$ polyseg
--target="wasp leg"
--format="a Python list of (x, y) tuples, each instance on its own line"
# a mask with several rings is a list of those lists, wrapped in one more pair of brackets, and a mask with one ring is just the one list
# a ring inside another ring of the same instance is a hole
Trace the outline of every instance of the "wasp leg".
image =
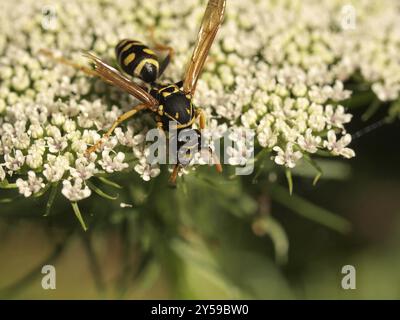
[(164, 72), (168, 66), (172, 58), (172, 55), (170, 54), (168, 54), (160, 64), (159, 71), (159, 76), (158, 74), (159, 78)]
[(219, 157), (211, 150), (211, 147), (210, 149), (210, 153), (211, 153), (214, 164), (218, 173), (222, 173), (223, 172), (222, 165), (221, 165)]
[(174, 167), (173, 171), (170, 177), (168, 182), (171, 187), (175, 187), (176, 185), (176, 180), (180, 169), (180, 165), (178, 164), (177, 163)]
[(200, 118), (199, 119), (199, 123), (200, 127), (201, 130), (205, 129), (206, 125), (206, 118), (204, 113), (203, 110), (199, 109), (197, 109), (196, 112), (196, 117)]
[(164, 60), (160, 62), (159, 73), (159, 77), (163, 74), (166, 69), (173, 58), (173, 57), (175, 53), (173, 48), (169, 46), (162, 44), (158, 42), (157, 41), (154, 34), (154, 27), (150, 28), (150, 37), (154, 45), (154, 49), (158, 51), (168, 51), (167, 55), (164, 59)]
[(95, 71), (90, 68), (81, 65), (67, 59), (61, 56), (62, 57), (57, 57), (53, 52), (47, 49), (39, 49), (39, 54), (45, 55), (45, 56), (58, 63), (60, 63), (74, 68), (90, 76), (93, 76), (98, 77), (98, 75)]
[(113, 124), (111, 127), (96, 144), (86, 150), (86, 155), (91, 155), (89, 154), (93, 152), (100, 148), (103, 143), (104, 143), (106, 139), (108, 139), (116, 128), (123, 122), (132, 117), (139, 111), (148, 108), (148, 106), (144, 104), (140, 104), (136, 106), (131, 110), (118, 117), (118, 118)]

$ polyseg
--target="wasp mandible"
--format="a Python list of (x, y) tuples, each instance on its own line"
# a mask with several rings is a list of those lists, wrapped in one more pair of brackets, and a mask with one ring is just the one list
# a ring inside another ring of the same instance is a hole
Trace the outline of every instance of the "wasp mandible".
[[(213, 43), (224, 16), (226, 0), (209, 0), (201, 24), (194, 50), (185, 72), (183, 80), (176, 83), (161, 84), (157, 81), (167, 67), (173, 55), (174, 49), (157, 43), (154, 49), (158, 51), (168, 51), (167, 55), (161, 62), (156, 53), (146, 45), (136, 40), (123, 39), (116, 46), (115, 51), (118, 64), (125, 73), (146, 83), (148, 87), (142, 87), (90, 52), (86, 52), (85, 55), (93, 65), (94, 69), (77, 64), (62, 57), (57, 57), (48, 50), (41, 50), (42, 53), (59, 62), (75, 68), (91, 76), (99, 77), (105, 82), (118, 88), (133, 96), (141, 102), (130, 110), (119, 117), (105, 134), (101, 140), (87, 150), (87, 154), (96, 151), (121, 123), (130, 118), (142, 110), (151, 110), (155, 115), (157, 127), (167, 132), (170, 121), (175, 124), (177, 131), (191, 128), (198, 119), (200, 130), (205, 128), (205, 117), (201, 109), (194, 106), (192, 100), (196, 90), (196, 85), (205, 63), (210, 49)], [(174, 185), (182, 163), (177, 162), (169, 180)], [(200, 132), (196, 130), (198, 139), (196, 148), (200, 148)], [(221, 164), (217, 160), (216, 167), (218, 171), (222, 171)]]

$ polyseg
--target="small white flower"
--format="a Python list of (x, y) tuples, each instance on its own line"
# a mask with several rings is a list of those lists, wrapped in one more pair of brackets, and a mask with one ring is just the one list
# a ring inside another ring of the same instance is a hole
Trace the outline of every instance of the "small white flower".
[(372, 84), (372, 88), (373, 92), (378, 96), (379, 100), (384, 101), (391, 101), (395, 100), (399, 97), (400, 91), (400, 83), (391, 84), (384, 82), (386, 83), (378, 83), (380, 82)]
[(215, 159), (214, 158), (212, 155), (212, 151), (208, 148), (206, 149), (202, 149), (194, 154), (193, 157), (188, 166), (200, 165), (204, 165), (209, 164), (209, 165), (213, 164)]
[(44, 133), (44, 131), (43, 127), (38, 124), (34, 124), (30, 125), (28, 132), (34, 139), (37, 139), (42, 137)]
[(241, 116), (241, 121), (244, 127), (249, 128), (256, 123), (258, 117), (257, 116), (256, 112), (252, 109), (251, 109), (245, 113)]
[(61, 113), (54, 113), (52, 116), (52, 124), (53, 124), (59, 127), (63, 125), (64, 124), (66, 120), (65, 116)]
[(82, 200), (88, 198), (91, 194), (91, 190), (85, 185), (84, 184), (82, 179), (76, 178), (78, 179), (75, 179), (73, 185), (70, 180), (64, 180), (63, 183), (62, 194), (69, 200), (73, 202), (81, 201)]
[(321, 141), (321, 137), (312, 135), (312, 131), (310, 128), (306, 130), (305, 135), (300, 135), (298, 138), (297, 142), (301, 149), (310, 153), (314, 153), (317, 152), (319, 145), (320, 147)]
[(283, 165), (289, 168), (293, 168), (295, 167), (298, 160), (302, 158), (303, 154), (299, 151), (294, 151), (293, 148), (293, 144), (289, 142), (286, 146), (285, 150), (277, 146), (273, 148), (273, 150), (278, 153), (277, 154), (274, 158), (275, 163), (279, 165)]
[(68, 143), (66, 137), (62, 137), (60, 136), (58, 137), (53, 138), (51, 137), (47, 138), (47, 143), (49, 148), (49, 152), (54, 153), (59, 153), (68, 147)]
[(121, 152), (119, 152), (113, 157), (110, 156), (110, 150), (104, 150), (102, 153), (102, 158), (103, 159), (99, 160), (99, 163), (106, 172), (111, 173), (118, 171), (122, 171), (130, 166), (126, 163), (124, 163), (125, 158), (125, 154)]
[(327, 105), (325, 110), (325, 114), (327, 119), (327, 123), (329, 124), (329, 127), (332, 126), (343, 129), (345, 124), (350, 122), (352, 118), (352, 114), (345, 113), (345, 108), (341, 105), (338, 106), (334, 109), (332, 105)]
[(95, 163), (91, 162), (86, 158), (78, 158), (75, 162), (75, 166), (74, 168), (70, 168), (70, 172), (71, 176), (77, 179), (86, 180), (87, 180), (94, 176), (98, 171), (95, 166)]
[(41, 153), (33, 151), (30, 150), (27, 156), (26, 157), (26, 164), (32, 169), (38, 169), (43, 163), (43, 157)]
[(274, 133), (273, 133), (270, 127), (266, 127), (265, 125), (262, 130), (258, 132), (257, 138), (260, 145), (261, 146), (265, 148), (270, 148), (277, 144), (278, 136)]
[(114, 133), (118, 140), (120, 144), (128, 147), (132, 147), (136, 146), (140, 144), (145, 140), (145, 135), (141, 134), (134, 135), (134, 131), (132, 127), (128, 127), (127, 131), (125, 132), (120, 128), (116, 128)]
[(17, 179), (16, 184), (19, 190), (20, 195), (21, 194), (25, 196), (23, 197), (29, 197), (33, 194), (39, 192), (43, 187), (44, 189), (45, 185), (42, 178), (36, 176), (35, 172), (29, 170), (28, 175), (28, 180), (26, 181), (22, 179), (21, 178)]
[(49, 162), (45, 164), (43, 174), (49, 182), (55, 182), (59, 181), (63, 178), (64, 174), (69, 167), (69, 160), (67, 157), (63, 156), (59, 156), (55, 157), (56, 156), (48, 154), (48, 159), (46, 160)]
[(0, 182), (5, 180), (6, 176), (6, 173), (3, 168), (1, 164), (0, 167)]
[(63, 124), (63, 130), (67, 133), (71, 133), (75, 132), (76, 128), (77, 127), (76, 122), (71, 119), (67, 119)]
[(152, 165), (147, 162), (146, 158), (142, 157), (137, 165), (135, 165), (134, 170), (141, 176), (144, 181), (149, 181), (150, 179), (155, 177), (159, 175), (160, 171), (159, 165), (155, 164)]
[(19, 133), (14, 140), (14, 147), (18, 149), (23, 150), (27, 149), (30, 145), (30, 138), (27, 133), (23, 132), (21, 133)]
[(351, 95), (351, 91), (347, 90), (344, 90), (344, 85), (342, 81), (338, 81), (338, 79), (335, 83), (335, 84), (331, 93), (330, 98), (335, 101), (340, 101), (348, 99)]
[(229, 146), (227, 147), (228, 162), (230, 165), (237, 166), (244, 166), (250, 160), (253, 155), (253, 148), (249, 147), (242, 143), (237, 143), (233, 146), (235, 147)]
[(332, 130), (330, 130), (327, 135), (328, 140), (324, 141), (324, 145), (327, 149), (331, 151), (333, 155), (341, 155), (346, 158), (351, 158), (355, 156), (355, 152), (352, 149), (345, 147), (351, 143), (351, 135), (347, 134), (341, 137), (341, 139), (337, 140), (336, 133)]
[(232, 165), (239, 165), (243, 166), (252, 158), (254, 149), (253, 150), (254, 144), (254, 134), (253, 130), (251, 130), (244, 128), (235, 127), (230, 129), (228, 137), (233, 144), (228, 146), (227, 147), (228, 163)]
[(46, 128), (46, 132), (49, 137), (58, 138), (62, 137), (60, 129), (57, 127), (52, 125), (48, 125)]
[(83, 141), (79, 139), (77, 139), (72, 142), (71, 149), (77, 153), (78, 154), (84, 154), (87, 148), (87, 144)]
[(20, 150), (16, 150), (14, 156), (11, 156), (11, 154), (7, 154), (4, 156), (5, 164), (6, 168), (12, 171), (17, 171), (24, 165), (25, 161), (25, 157), (21, 151)]

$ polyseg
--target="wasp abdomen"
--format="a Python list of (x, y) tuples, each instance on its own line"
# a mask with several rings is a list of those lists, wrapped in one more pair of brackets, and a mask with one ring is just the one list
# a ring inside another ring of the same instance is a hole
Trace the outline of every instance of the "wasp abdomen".
[(115, 49), (117, 59), (118, 63), (124, 72), (132, 76), (140, 78), (144, 81), (148, 83), (153, 83), (157, 79), (159, 71), (159, 64), (156, 53), (142, 43), (138, 41), (134, 40), (124, 39), (118, 43)]

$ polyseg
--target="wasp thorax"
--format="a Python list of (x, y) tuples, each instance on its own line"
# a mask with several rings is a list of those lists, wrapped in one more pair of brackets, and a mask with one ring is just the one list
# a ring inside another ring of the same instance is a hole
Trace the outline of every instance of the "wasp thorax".
[(158, 99), (159, 103), (156, 119), (159, 126), (165, 130), (169, 130), (170, 123), (171, 121), (175, 129), (181, 129), (189, 127), (194, 123), (196, 117), (194, 107), (192, 103), (191, 96), (186, 94), (175, 84), (171, 84), (163, 87), (157, 90), (152, 91), (153, 96)]

